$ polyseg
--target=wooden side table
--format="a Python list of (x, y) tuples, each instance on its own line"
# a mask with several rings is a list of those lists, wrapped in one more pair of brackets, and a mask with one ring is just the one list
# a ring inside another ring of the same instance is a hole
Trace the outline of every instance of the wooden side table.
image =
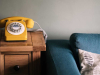
[(43, 34), (42, 32), (28, 32), (28, 40), (24, 42), (5, 42), (4, 37), (4, 31), (1, 31), (0, 29), (0, 75), (39, 75), (41, 74), (40, 65), (41, 51), (46, 51), (46, 47), (44, 39)]

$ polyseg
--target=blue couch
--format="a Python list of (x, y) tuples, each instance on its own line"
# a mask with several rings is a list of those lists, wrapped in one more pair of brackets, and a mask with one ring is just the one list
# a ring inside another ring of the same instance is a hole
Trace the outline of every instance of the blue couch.
[(100, 55), (100, 34), (91, 34), (79, 33), (75, 33), (70, 36), (70, 40), (48, 40), (47, 43), (47, 51), (42, 53), (42, 58), (45, 60), (42, 62), (45, 66), (46, 64), (46, 69), (42, 69), (42, 72), (46, 72), (46, 75), (80, 75), (81, 66), (80, 66), (78, 53), (78, 49), (81, 49), (95, 53), (99, 53)]

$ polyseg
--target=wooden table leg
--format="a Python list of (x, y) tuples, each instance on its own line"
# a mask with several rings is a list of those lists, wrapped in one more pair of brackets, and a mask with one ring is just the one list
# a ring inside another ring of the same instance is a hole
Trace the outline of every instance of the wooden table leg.
[(1, 75), (1, 51), (0, 53), (0, 75)]
[(41, 67), (40, 63), (41, 53), (40, 51), (35, 51), (37, 52), (32, 52), (32, 58), (33, 70), (33, 75), (40, 75), (41, 73)]
[(1, 54), (1, 51), (0, 53), (0, 75), (4, 75), (4, 54)]

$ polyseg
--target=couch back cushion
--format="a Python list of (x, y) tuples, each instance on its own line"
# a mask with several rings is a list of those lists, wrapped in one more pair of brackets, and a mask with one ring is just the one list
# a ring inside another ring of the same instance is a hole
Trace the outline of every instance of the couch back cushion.
[(70, 37), (70, 43), (74, 56), (75, 59), (78, 67), (80, 71), (81, 69), (79, 61), (78, 53), (78, 49), (82, 49), (87, 51), (95, 53), (100, 54), (100, 34), (93, 34), (79, 33), (73, 33)]

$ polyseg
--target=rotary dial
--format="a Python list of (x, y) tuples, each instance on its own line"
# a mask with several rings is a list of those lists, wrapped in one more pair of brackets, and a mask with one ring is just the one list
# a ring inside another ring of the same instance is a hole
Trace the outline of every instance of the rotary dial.
[(14, 22), (16, 23), (12, 23), (10, 26), (10, 30), (15, 33), (16, 33), (20, 32), (21, 28), (21, 24)]
[(7, 27), (7, 31), (11, 34), (16, 35), (22, 34), (24, 32), (25, 28), (23, 24), (18, 22), (14, 22), (10, 23)]

